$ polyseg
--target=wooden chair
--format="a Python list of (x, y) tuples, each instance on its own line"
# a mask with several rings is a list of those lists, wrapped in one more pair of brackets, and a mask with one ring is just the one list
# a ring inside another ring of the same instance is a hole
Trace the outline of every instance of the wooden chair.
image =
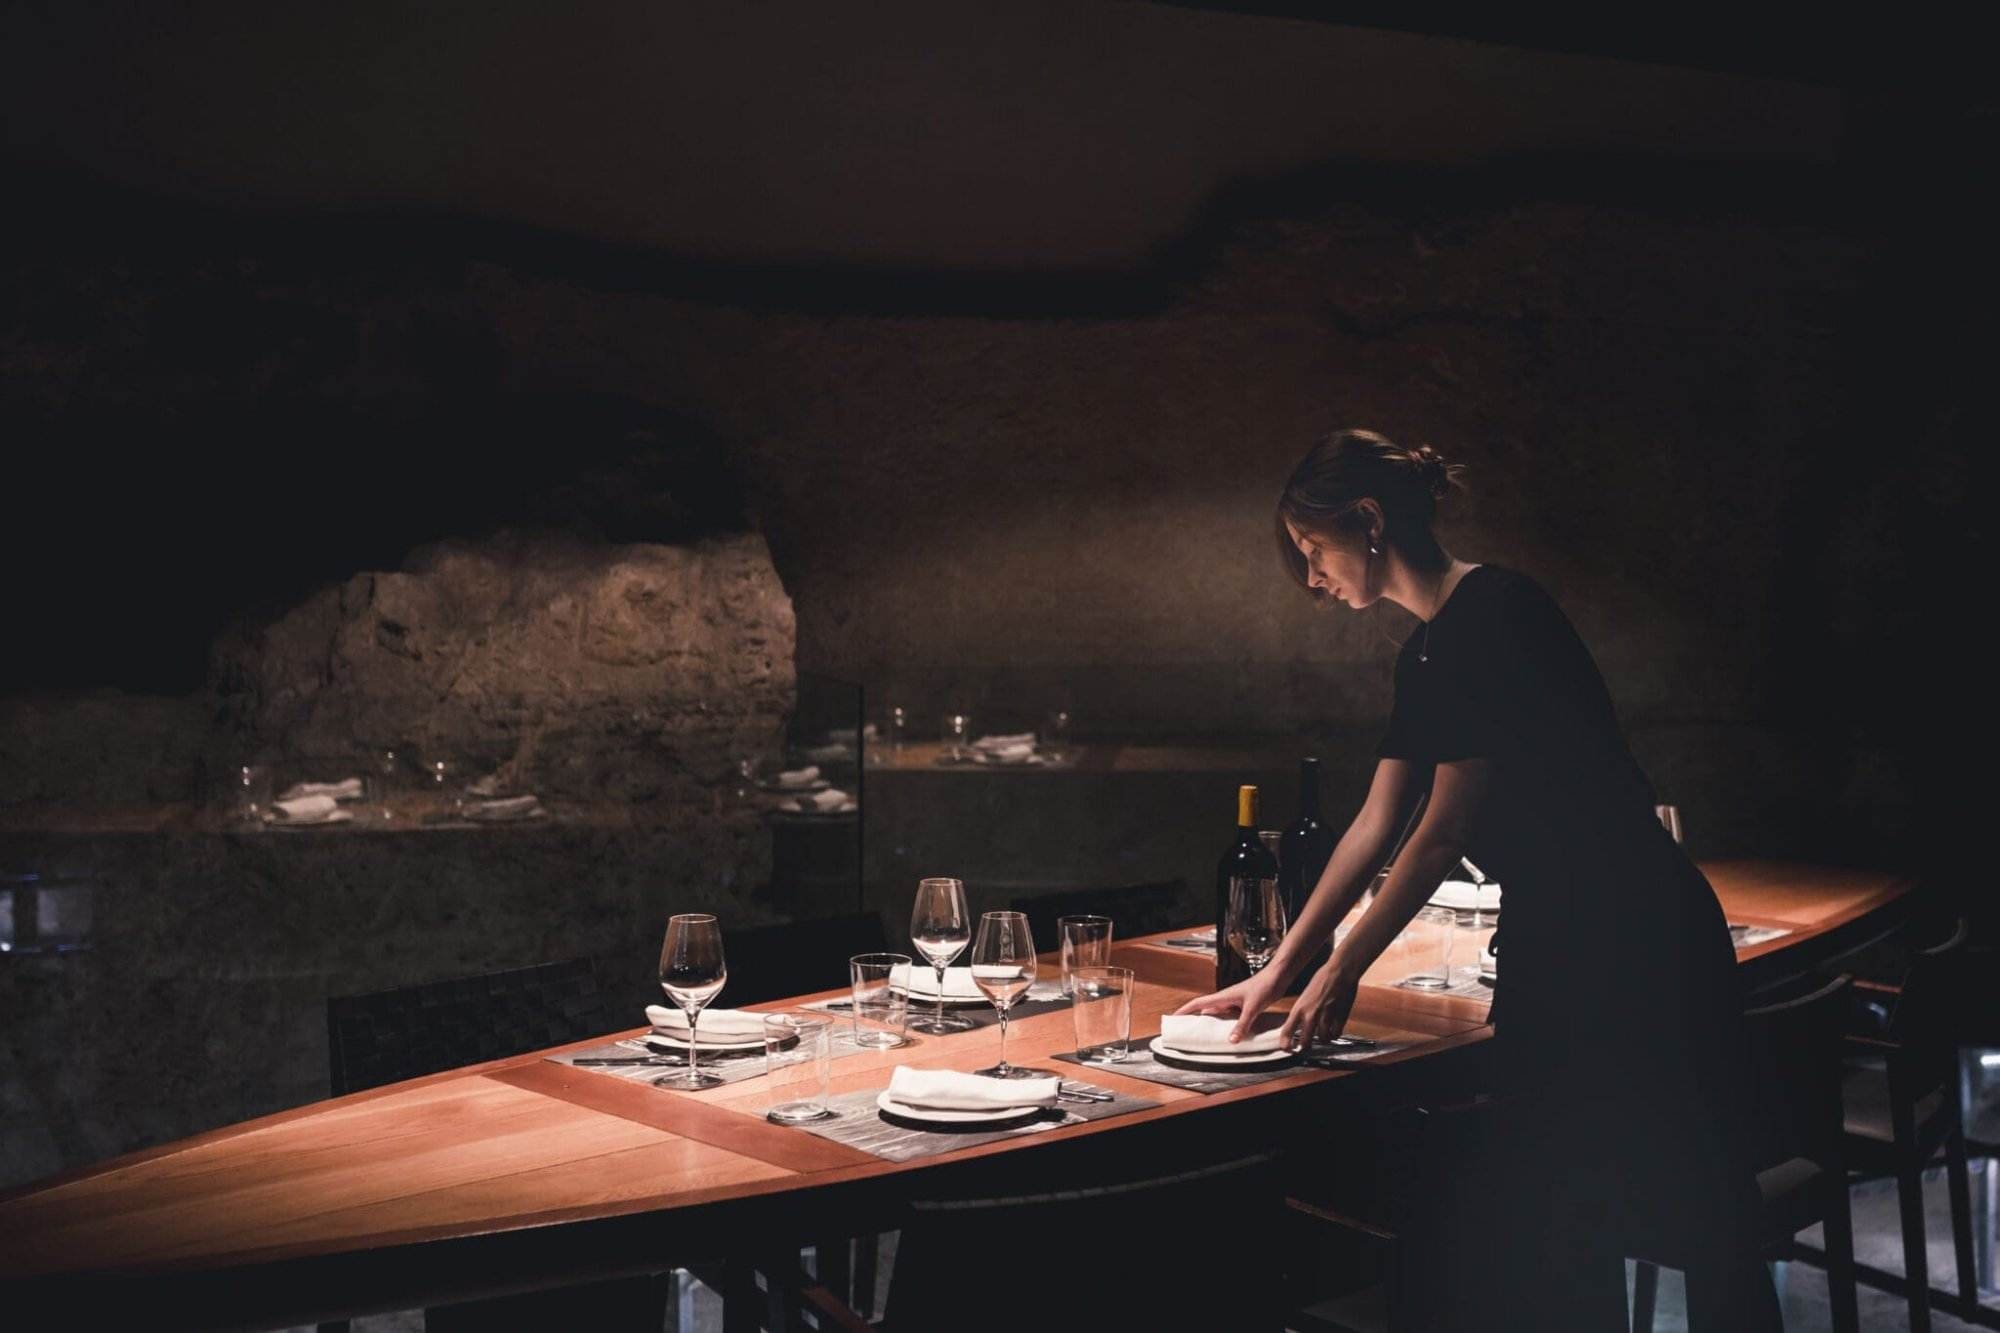
[[(590, 960), (580, 959), (326, 1000), (332, 1093), (336, 1096), (553, 1045), (581, 1040), (631, 1024), (607, 999)], [(596, 1328), (659, 1331), (671, 1285), (670, 1273), (426, 1308), (426, 1329), (567, 1329), (585, 1322)], [(320, 1327), (344, 1330), (346, 1320)]]
[(1060, 946), (1056, 922), (1061, 916), (1092, 914), (1113, 918), (1115, 938), (1122, 939), (1168, 930), (1185, 925), (1186, 881), (1178, 879), (1111, 887), (1071, 889), (1014, 898), (1009, 909), (1025, 914), (1037, 949), (1050, 950)]
[[(1015, 1333), (1024, 1326), (1051, 1330), (1189, 1328), (1278, 1331), (1285, 1327), (1284, 1279), (1275, 1241), (1284, 1216), (1278, 1154), (1269, 1152), (1165, 1175), (1018, 1196), (916, 1200), (902, 1231), (881, 1331), (946, 1329), (959, 1333)], [(785, 1288), (794, 1310), (811, 1307), (821, 1326), (860, 1331), (871, 1327), (822, 1284), (795, 1271)], [(1179, 1258), (1199, 1262), (1199, 1272), (1175, 1265)]]
[[(1981, 991), (1992, 982), (1967, 946), (1969, 924), (1961, 917), (1943, 942), (1910, 951), (1908, 971), (1901, 984), (1869, 983), (1851, 1008), (1843, 1082), (1845, 1150), (1856, 1180), (1897, 1179), (1904, 1257), (1903, 1277), (1868, 1266), (1858, 1267), (1860, 1281), (1906, 1296), (1912, 1333), (1929, 1330), (1931, 1301), (1922, 1174), (1941, 1157), (1946, 1169), (1959, 1289), (1954, 1314), (1977, 1319), (1979, 1310), (1958, 1051), (1963, 1017), (1989, 1001)], [(1820, 1250), (1800, 1246), (1805, 1258), (1819, 1260)]]
[[(1748, 1010), (1750, 1072), (1761, 1080), (1756, 1165), (1762, 1207), (1759, 1220), (1765, 1254), (1775, 1258), (1796, 1257), (1795, 1233), (1817, 1221), (1825, 1224), (1833, 1326), (1837, 1333), (1857, 1333), (1859, 1325), (1851, 1217), (1842, 1147), (1840, 1033), (1851, 977), (1843, 973), (1804, 993), (1771, 1000)], [(1637, 1261), (1632, 1317), (1633, 1333), (1649, 1333), (1652, 1327), (1660, 1265), (1685, 1269), (1688, 1237), (1660, 1235), (1633, 1237), (1629, 1252)]]

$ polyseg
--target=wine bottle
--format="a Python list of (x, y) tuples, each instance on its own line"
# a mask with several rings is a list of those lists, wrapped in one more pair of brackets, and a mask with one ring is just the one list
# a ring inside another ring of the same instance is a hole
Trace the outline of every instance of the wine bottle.
[[(1335, 837), (1320, 817), (1319, 759), (1308, 757), (1300, 760), (1298, 811), (1294, 821), (1282, 834), (1279, 857), (1279, 885), (1288, 923), (1297, 923), (1334, 850)], [(1330, 938), (1296, 974), (1286, 993), (1298, 994), (1331, 955)]]
[(1278, 866), (1257, 835), (1258, 788), (1252, 784), (1239, 787), (1236, 838), (1218, 861), (1215, 912), (1217, 949), (1216, 988), (1220, 989), (1250, 976), (1248, 963), (1228, 942), (1228, 916), (1234, 885), (1240, 881), (1276, 881)]

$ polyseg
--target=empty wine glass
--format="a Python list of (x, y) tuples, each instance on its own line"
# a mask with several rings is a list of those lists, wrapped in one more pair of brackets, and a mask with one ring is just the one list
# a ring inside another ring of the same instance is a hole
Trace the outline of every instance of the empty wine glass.
[(1233, 877), (1231, 883), (1227, 922), (1228, 942), (1245, 960), (1252, 975), (1266, 966), (1284, 938), (1288, 924), (1282, 896), (1274, 879)]
[(933, 1035), (945, 1035), (969, 1029), (973, 1023), (963, 1017), (947, 1016), (944, 1007), (945, 978), (948, 965), (965, 950), (973, 937), (961, 879), (941, 877), (920, 880), (911, 920), (911, 943), (935, 970), (938, 985), (934, 1015), (911, 1021), (915, 1030)]
[(998, 1011), (1000, 1031), (1000, 1058), (998, 1064), (975, 1072), (991, 1077), (1012, 1079), (1047, 1076), (1048, 1071), (1009, 1066), (1005, 1052), (1008, 1010), (1030, 988), (1037, 974), (1037, 959), (1027, 918), (1020, 912), (988, 912), (983, 914), (973, 948), (971, 968), (973, 982), (989, 999)]
[(709, 914), (679, 914), (670, 918), (659, 964), (659, 981), (666, 996), (687, 1014), (689, 1027), (688, 1068), (682, 1073), (663, 1075), (653, 1080), (655, 1086), (694, 1090), (722, 1085), (724, 1079), (698, 1070), (698, 1014), (723, 988), (727, 975), (721, 934), (716, 917)]

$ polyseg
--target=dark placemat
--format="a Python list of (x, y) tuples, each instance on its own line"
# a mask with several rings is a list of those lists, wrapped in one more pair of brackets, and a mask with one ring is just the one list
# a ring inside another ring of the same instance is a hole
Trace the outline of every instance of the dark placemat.
[(1352, 1051), (1320, 1050), (1301, 1060), (1241, 1071), (1199, 1069), (1160, 1061), (1149, 1048), (1150, 1036), (1132, 1040), (1132, 1053), (1125, 1061), (1112, 1063), (1084, 1059), (1074, 1052), (1054, 1055), (1056, 1060), (1156, 1083), (1209, 1094), (1252, 1085), (1295, 1074), (1302, 1068), (1335, 1068), (1405, 1048), (1411, 1043), (1383, 1041), (1366, 1049)]
[[(836, 1118), (793, 1127), (854, 1147), (890, 1161), (904, 1162), (1007, 1139), (1026, 1136), (1159, 1106), (1158, 1101), (1116, 1093), (1110, 1102), (1063, 1102), (1009, 1128), (937, 1129), (886, 1119), (876, 1104), (881, 1088), (836, 1095), (828, 1100)], [(1077, 1080), (1074, 1085), (1090, 1090), (1109, 1091)]]
[[(592, 1064), (578, 1062), (590, 1059), (641, 1059), (647, 1052), (621, 1041), (547, 1058), (552, 1061), (630, 1081), (649, 1081), (662, 1075), (681, 1071), (686, 1065), (677, 1052), (659, 1052), (670, 1063)], [(700, 1070), (720, 1077), (726, 1085), (766, 1074), (765, 1052), (760, 1048), (749, 1052), (702, 1052)], [(849, 1034), (836, 1028), (832, 1035), (831, 1059), (836, 1060), (861, 1053), (865, 1049), (856, 1045)]]

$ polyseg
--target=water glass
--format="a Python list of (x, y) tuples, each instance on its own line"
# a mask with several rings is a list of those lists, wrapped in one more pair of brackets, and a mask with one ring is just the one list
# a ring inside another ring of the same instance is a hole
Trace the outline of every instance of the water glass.
[(1112, 918), (1099, 915), (1072, 915), (1058, 918), (1061, 970), (1061, 990), (1065, 997), (1073, 997), (1073, 972), (1080, 967), (1103, 967), (1109, 965), (1113, 934)]
[(964, 712), (952, 712), (944, 716), (941, 737), (944, 757), (951, 760), (963, 759), (969, 755), (973, 724), (972, 715)]
[(1091, 1061), (1120, 1062), (1129, 1058), (1131, 1035), (1131, 1005), (1135, 984), (1133, 970), (1120, 967), (1096, 966), (1078, 968), (1073, 972), (1074, 1000), (1073, 1013), (1079, 1058)]
[(782, 1124), (795, 1124), (828, 1119), (835, 1114), (829, 1106), (832, 1020), (825, 1014), (801, 1011), (765, 1014), (763, 1024), (767, 1088), (776, 1101), (766, 1112), (767, 1119)]
[(1448, 908), (1428, 906), (1421, 908), (1398, 939), (1413, 970), (1397, 984), (1413, 989), (1440, 990), (1449, 988), (1451, 947), (1456, 924), (1456, 913)]
[(1655, 808), (1656, 814), (1665, 828), (1669, 831), (1677, 845), (1683, 842), (1683, 831), (1680, 811), (1676, 805), (1668, 804), (1657, 804)]
[(869, 953), (850, 958), (852, 1037), (855, 1044), (866, 1049), (889, 1049), (905, 1045), (908, 1010), (908, 993), (891, 987), (891, 976), (899, 968), (908, 976), (914, 964), (910, 956), (896, 953)]
[(1059, 762), (1067, 758), (1070, 741), (1071, 715), (1067, 710), (1055, 710), (1046, 714), (1038, 733), (1038, 750), (1046, 762)]
[(264, 764), (246, 764), (234, 766), (228, 771), (228, 802), (232, 818), (239, 823), (258, 824), (270, 809), (273, 796), (273, 777), (270, 767)]

